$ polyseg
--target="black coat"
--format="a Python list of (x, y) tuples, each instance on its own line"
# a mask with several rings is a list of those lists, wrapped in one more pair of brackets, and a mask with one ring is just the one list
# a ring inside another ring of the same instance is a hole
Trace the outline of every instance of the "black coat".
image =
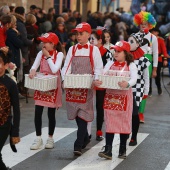
[(24, 66), (28, 66), (29, 64), (29, 60), (28, 56), (29, 52), (29, 48), (32, 44), (33, 42), (27, 38), (27, 32), (26, 27), (24, 23), (24, 17), (21, 15), (14, 13), (16, 14), (14, 14), (17, 19), (17, 29), (19, 32), (21, 36), (21, 39), (23, 43), (22, 49), (21, 47), (22, 56), (25, 60), (24, 64), (23, 62)]
[(20, 66), (20, 48), (22, 47), (23, 43), (21, 40), (20, 36), (18, 35), (16, 31), (15, 31), (11, 28), (9, 29), (8, 29), (6, 33), (7, 35), (6, 44), (9, 48), (12, 53), (11, 62), (15, 63), (18, 69)]

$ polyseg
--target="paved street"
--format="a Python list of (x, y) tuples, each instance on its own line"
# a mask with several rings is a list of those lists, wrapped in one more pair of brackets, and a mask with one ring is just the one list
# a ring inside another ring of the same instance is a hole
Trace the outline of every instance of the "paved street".
[[(24, 99), (20, 100), (22, 105), (21, 110), (21, 129), (20, 127), (21, 142), (17, 145), (18, 153), (12, 153), (7, 142), (3, 150), (3, 156), (4, 160), (8, 166), (12, 167), (13, 170), (84, 170), (133, 170), (170, 170), (170, 101), (170, 97), (163, 87), (163, 95), (158, 96), (154, 81), (153, 82), (153, 93), (152, 97), (148, 99), (145, 117), (145, 123), (140, 125), (140, 128), (138, 138), (138, 147), (129, 147), (128, 145), (127, 152), (128, 156), (126, 160), (121, 161), (118, 157), (117, 159), (118, 151), (119, 136), (115, 137), (113, 148), (113, 159), (112, 161), (99, 158), (97, 154), (101, 149), (104, 144), (104, 141), (98, 143), (95, 139), (95, 120), (92, 125), (92, 139), (90, 143), (84, 151), (84, 154), (78, 158), (73, 155), (73, 144), (76, 137), (76, 126), (75, 121), (68, 121), (66, 115), (65, 104), (61, 109), (56, 112), (56, 128), (54, 137), (55, 143), (55, 149), (49, 150), (43, 148), (37, 151), (30, 151), (29, 149), (35, 137), (35, 131), (33, 119), (34, 119), (34, 102), (31, 98), (27, 104)], [(45, 108), (43, 116), (43, 142), (46, 142), (48, 130), (47, 114)], [(166, 85), (170, 81), (166, 71), (166, 76), (164, 76), (164, 82), (166, 87), (170, 92), (170, 86)], [(64, 102), (64, 95), (63, 100)]]

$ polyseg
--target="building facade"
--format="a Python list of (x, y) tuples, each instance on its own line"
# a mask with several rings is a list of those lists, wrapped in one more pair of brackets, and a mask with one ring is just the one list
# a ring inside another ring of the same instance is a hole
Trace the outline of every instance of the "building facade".
[[(62, 9), (64, 8), (68, 8), (72, 10), (72, 11), (77, 10), (82, 14), (84, 6), (84, 4), (88, 3), (87, 4), (87, 11), (89, 11), (89, 9), (92, 13), (97, 11), (99, 4), (99, 10), (100, 12), (104, 12), (106, 11), (106, 7), (104, 1), (105, 0), (36, 0), (38, 1), (32, 0), (0, 0), (0, 6), (6, 5), (19, 6), (23, 6), (26, 10), (26, 12), (29, 12), (29, 9), (30, 5), (34, 5), (33, 4), (39, 7), (48, 11), (49, 8), (54, 7), (55, 7), (56, 11), (57, 15), (58, 14), (62, 13)], [(109, 12), (113, 12), (114, 11), (118, 8), (121, 7), (127, 12), (129, 11), (131, 3), (132, 0), (113, 0), (109, 8)], [(110, 1), (110, 0), (106, 0), (108, 4)]]

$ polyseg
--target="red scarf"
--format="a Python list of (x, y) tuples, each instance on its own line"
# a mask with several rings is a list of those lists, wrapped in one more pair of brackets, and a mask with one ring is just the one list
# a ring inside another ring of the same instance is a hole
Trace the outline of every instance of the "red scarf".
[(144, 55), (144, 52), (140, 47), (138, 48), (134, 51), (130, 51), (130, 52), (133, 56), (135, 60), (139, 59), (140, 58)]
[(125, 66), (126, 62), (121, 62), (115, 61), (113, 64), (114, 66), (123, 67)]

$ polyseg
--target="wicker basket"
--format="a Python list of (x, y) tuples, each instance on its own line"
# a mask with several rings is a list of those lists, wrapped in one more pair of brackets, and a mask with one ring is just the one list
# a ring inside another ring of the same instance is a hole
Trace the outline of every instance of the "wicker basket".
[(90, 89), (92, 84), (93, 79), (93, 75), (89, 74), (79, 75), (81, 74), (67, 74), (69, 75), (65, 75), (64, 78), (64, 88), (85, 88)]
[(37, 73), (37, 75), (32, 79), (30, 79), (28, 74), (25, 74), (25, 87), (36, 90), (43, 91), (47, 91), (52, 90), (57, 88), (57, 76), (55, 75), (45, 75), (41, 73)]
[(98, 86), (101, 88), (114, 89), (128, 90), (127, 89), (129, 88), (126, 88), (122, 89), (118, 84), (118, 82), (125, 81), (129, 81), (130, 79), (130, 77), (120, 76), (103, 75), (99, 75), (98, 77), (101, 82), (102, 80), (102, 85)]

